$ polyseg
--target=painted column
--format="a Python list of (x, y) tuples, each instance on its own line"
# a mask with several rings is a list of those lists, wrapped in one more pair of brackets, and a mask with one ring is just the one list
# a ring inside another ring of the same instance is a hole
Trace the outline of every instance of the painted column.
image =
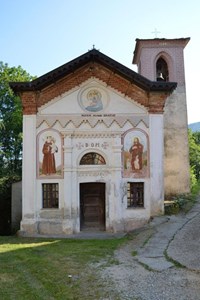
[(78, 182), (79, 182), (78, 177), (78, 166), (77, 155), (78, 153), (76, 147), (77, 136), (76, 135), (72, 135), (71, 141), (73, 150), (72, 152), (71, 159), (71, 222), (73, 233), (78, 233), (80, 230), (80, 210), (79, 212), (80, 206), (80, 199), (79, 190), (80, 188)]
[(64, 142), (64, 214), (63, 227), (63, 231), (65, 234), (69, 234), (73, 233), (73, 229), (71, 211), (72, 190), (72, 150), (71, 139), (71, 135), (69, 134), (70, 135), (65, 135)]
[(36, 115), (24, 115), (23, 118), (23, 160), (22, 183), (22, 212), (21, 231), (29, 234), (37, 232), (36, 214), (35, 210), (36, 204)]
[(113, 230), (115, 232), (124, 230), (123, 216), (122, 201), (120, 186), (121, 182), (121, 164), (122, 166), (121, 157), (121, 147), (122, 149), (121, 140), (121, 135), (115, 135), (113, 139), (113, 143), (110, 155), (111, 159), (111, 168), (112, 172), (111, 183), (111, 195), (110, 199), (111, 203), (110, 208), (112, 207), (112, 209), (110, 209), (110, 217)]
[(164, 150), (163, 119), (163, 115), (159, 114), (152, 114), (149, 116), (150, 124), (149, 136), (150, 140), (150, 188), (151, 192), (150, 207), (150, 212), (151, 216), (155, 216), (164, 212), (164, 167), (163, 163), (164, 155)]

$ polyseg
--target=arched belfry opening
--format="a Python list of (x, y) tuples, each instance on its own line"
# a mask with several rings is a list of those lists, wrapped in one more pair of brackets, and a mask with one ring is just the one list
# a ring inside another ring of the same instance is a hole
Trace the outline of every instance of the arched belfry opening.
[(168, 67), (167, 63), (163, 57), (161, 57), (157, 60), (156, 65), (156, 77), (157, 81), (169, 81), (169, 74)]

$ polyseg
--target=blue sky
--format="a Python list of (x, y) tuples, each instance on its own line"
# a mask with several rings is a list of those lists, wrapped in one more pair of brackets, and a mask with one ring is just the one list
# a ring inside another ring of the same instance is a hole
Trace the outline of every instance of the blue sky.
[(170, 0), (166, 1), (148, 0), (139, 1), (135, 0), (17, 0), (0, 0), (0, 60), (12, 66), (21, 66), (32, 75), (40, 76), (88, 51), (93, 45), (103, 53), (137, 72), (136, 66), (132, 65), (132, 59), (136, 38), (150, 39), (155, 37), (154, 31), (157, 27), (159, 38), (183, 38), (190, 37), (191, 39), (184, 51), (188, 112), (188, 123), (200, 121), (199, 107), (200, 97), (198, 90), (198, 75), (200, 68), (200, 60), (199, 56), (200, 42), (200, 0), (185, 1), (179, 0)]

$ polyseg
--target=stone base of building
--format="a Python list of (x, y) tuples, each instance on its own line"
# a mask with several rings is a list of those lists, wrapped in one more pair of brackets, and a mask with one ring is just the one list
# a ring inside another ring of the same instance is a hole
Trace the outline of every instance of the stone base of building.
[(40, 237), (59, 238), (63, 238), (77, 235), (77, 238), (81, 234), (87, 234), (92, 232), (94, 237), (96, 232), (98, 238), (99, 233), (118, 234), (124, 234), (130, 232), (134, 230), (142, 227), (149, 222), (149, 217), (148, 219), (142, 218), (144, 219), (127, 219), (120, 222), (114, 222), (112, 225), (106, 226), (105, 230), (99, 230), (95, 228), (84, 230), (80, 230), (80, 226), (71, 226), (69, 221), (55, 220), (44, 220), (40, 221), (32, 220), (21, 221), (21, 226), (19, 231), (17, 232), (18, 236), (25, 237)]

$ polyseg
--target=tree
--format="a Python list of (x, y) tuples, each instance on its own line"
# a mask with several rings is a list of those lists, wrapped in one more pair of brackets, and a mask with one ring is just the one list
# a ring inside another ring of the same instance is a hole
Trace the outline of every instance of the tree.
[(189, 150), (190, 166), (194, 173), (197, 180), (199, 180), (200, 178), (200, 132), (194, 132), (193, 134), (190, 128), (188, 132), (189, 142)]
[(21, 102), (19, 97), (15, 95), (9, 86), (9, 82), (20, 81), (29, 81), (33, 79), (21, 66), (15, 67), (10, 67), (2, 62), (0, 62), (0, 126), (0, 177), (17, 174), (21, 174), (21, 165), (22, 161), (21, 157), (22, 153), (22, 109)]

